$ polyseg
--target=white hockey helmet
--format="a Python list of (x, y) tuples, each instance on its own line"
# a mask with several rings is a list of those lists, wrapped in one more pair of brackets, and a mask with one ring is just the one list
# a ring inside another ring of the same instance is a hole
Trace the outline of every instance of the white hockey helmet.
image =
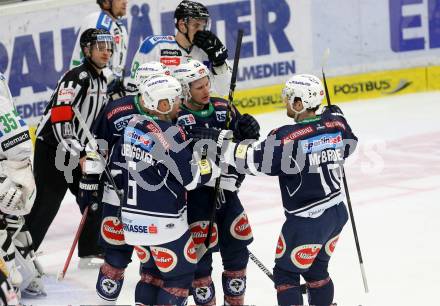
[[(171, 76), (163, 75), (159, 75), (157, 76), (153, 76), (149, 78), (145, 81), (139, 85), (139, 91), (142, 96), (142, 102), (143, 106), (150, 110), (158, 112), (162, 114), (168, 114), (172, 110), (176, 97), (180, 96), (182, 91), (181, 86), (178, 80)], [(158, 110), (159, 101), (164, 99), (168, 100), (169, 104), (169, 110), (165, 112), (162, 112)]]
[(170, 75), (171, 73), (168, 67), (162, 63), (153, 61), (149, 62), (147, 62), (143, 64), (138, 67), (135, 73), (135, 78), (134, 78), (136, 86), (138, 86), (142, 83), (148, 78), (152, 76), (159, 75)]
[(190, 84), (195, 81), (201, 79), (205, 77), (210, 77), (210, 72), (207, 66), (197, 60), (191, 60), (188, 62), (180, 65), (173, 70), (173, 76), (178, 79), (182, 86), (183, 97), (191, 97), (190, 92)]
[(323, 84), (319, 78), (313, 75), (305, 74), (298, 74), (289, 79), (285, 84), (282, 93), (282, 97), (286, 99), (293, 111), (293, 104), (296, 98), (300, 98), (303, 104), (304, 108), (302, 112), (308, 109), (312, 109), (320, 105), (324, 97), (325, 97)]

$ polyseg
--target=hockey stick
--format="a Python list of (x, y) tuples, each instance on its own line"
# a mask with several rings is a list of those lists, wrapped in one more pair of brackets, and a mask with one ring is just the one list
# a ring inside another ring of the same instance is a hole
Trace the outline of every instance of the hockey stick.
[(88, 212), (89, 208), (88, 206), (87, 206), (84, 211), (79, 225), (73, 241), (67, 258), (66, 259), (64, 266), (62, 271), (60, 271), (57, 277), (58, 282), (59, 281), (63, 280), (68, 268), (74, 251), (78, 242), (80, 236), (84, 227)]
[[(91, 133), (89, 128), (83, 118), (80, 112), (76, 107), (72, 107), (74, 113), (76, 117), (88, 140), (92, 150), (96, 151), (99, 155), (98, 151), (99, 147), (96, 141), (96, 140)], [(101, 154), (101, 156), (100, 161), (104, 167), (104, 171), (110, 183), (114, 189), (120, 201), (121, 204), (123, 200), (122, 196), (119, 191), (109, 168)]]
[[(249, 250), (248, 249), (250, 259), (254, 262), (263, 273), (270, 278), (271, 281), (274, 282), (274, 277), (273, 275), (261, 261)], [(305, 284), (301, 284), (300, 286), (301, 294), (306, 294), (307, 292), (307, 288)]]
[[(355, 241), (356, 248), (362, 276), (365, 293), (369, 292), (366, 275), (363, 263), (363, 260), (359, 240), (352, 207), (347, 181), (343, 165), (341, 165), (341, 169), (345, 193), (350, 217)], [(327, 101), (328, 106), (331, 106), (330, 96), (325, 75), (324, 70), (324, 64), (322, 67), (322, 72), (323, 80)], [(327, 47), (324, 54), (324, 60), (326, 61), (329, 55), (330, 51)]]
[[(226, 127), (229, 128), (230, 123), (231, 119), (230, 118), (231, 106), (233, 102), (233, 96), (236, 85), (237, 72), (240, 55), (243, 33), (244, 33), (242, 29), (239, 29), (237, 35), (236, 48), (234, 58), (233, 67), (231, 75), (231, 80), (228, 99), (229, 99), (228, 108), (226, 115)], [(212, 234), (212, 232), (215, 220), (216, 210), (216, 204), (220, 189), (221, 176), (216, 178), (214, 187), (213, 196), (213, 201), (211, 209), (210, 219), (209, 219), (207, 236), (202, 244), (197, 248), (196, 252), (199, 259), (208, 251)]]

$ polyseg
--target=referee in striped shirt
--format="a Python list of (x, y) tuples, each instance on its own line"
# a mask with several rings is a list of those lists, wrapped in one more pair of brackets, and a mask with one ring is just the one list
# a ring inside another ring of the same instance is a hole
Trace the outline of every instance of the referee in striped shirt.
[[(66, 72), (59, 81), (40, 122), (37, 128), (34, 158), (34, 172), (37, 189), (37, 196), (31, 212), (27, 215), (26, 222), (33, 240), (33, 247), (36, 252), (58, 211), (61, 203), (68, 189), (77, 197), (79, 189), (79, 184), (82, 174), (81, 168), (78, 163), (78, 159), (85, 157), (86, 134), (81, 127), (73, 112), (72, 107), (78, 108), (89, 129), (99, 113), (107, 103), (107, 82), (102, 72), (110, 60), (113, 50), (113, 38), (107, 30), (89, 28), (81, 34), (80, 41), (84, 59), (82, 64)], [(90, 211), (78, 244), (78, 256), (87, 260), (102, 253), (98, 243), (100, 220), (100, 211)], [(76, 162), (69, 171), (64, 171), (66, 165)]]

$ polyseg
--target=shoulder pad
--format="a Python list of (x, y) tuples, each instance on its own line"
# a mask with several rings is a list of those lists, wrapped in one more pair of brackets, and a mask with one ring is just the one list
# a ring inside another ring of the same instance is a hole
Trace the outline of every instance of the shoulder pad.
[(113, 21), (111, 17), (106, 14), (105, 12), (101, 12), (101, 13), (98, 18), (96, 25), (96, 28), (99, 29), (104, 29), (108, 31), (110, 31)]
[(148, 36), (142, 43), (139, 50), (142, 53), (148, 53), (159, 43), (176, 43), (175, 38), (174, 36), (170, 35), (165, 36), (163, 35), (154, 35), (152, 36)]

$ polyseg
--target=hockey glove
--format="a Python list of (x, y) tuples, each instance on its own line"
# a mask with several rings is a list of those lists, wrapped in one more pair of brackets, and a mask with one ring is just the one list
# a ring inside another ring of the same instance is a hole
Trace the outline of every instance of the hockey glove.
[(222, 66), (225, 62), (228, 57), (228, 51), (223, 44), (215, 34), (209, 31), (198, 31), (195, 35), (193, 41), (194, 45), (195, 45), (202, 49), (207, 54), (209, 59), (213, 64), (214, 67)]
[(99, 199), (98, 195), (99, 185), (99, 175), (88, 175), (84, 174), (81, 178), (79, 184), (79, 189), (78, 194), (76, 199), (82, 213), (84, 212), (85, 208), (89, 206), (97, 208), (97, 204)]
[(126, 96), (126, 90), (123, 83), (123, 80), (124, 79), (116, 77), (118, 78), (114, 78), (107, 86), (107, 95), (113, 100)]
[(245, 139), (253, 139), (258, 140), (260, 136), (260, 126), (257, 120), (252, 116), (248, 114), (243, 114), (243, 115), (239, 117), (236, 123), (234, 131), (234, 138), (237, 140), (241, 141)]
[(323, 109), (321, 116), (324, 118), (329, 116), (330, 115), (344, 117), (344, 115), (341, 109), (336, 105), (331, 105), (329, 106), (325, 106)]

